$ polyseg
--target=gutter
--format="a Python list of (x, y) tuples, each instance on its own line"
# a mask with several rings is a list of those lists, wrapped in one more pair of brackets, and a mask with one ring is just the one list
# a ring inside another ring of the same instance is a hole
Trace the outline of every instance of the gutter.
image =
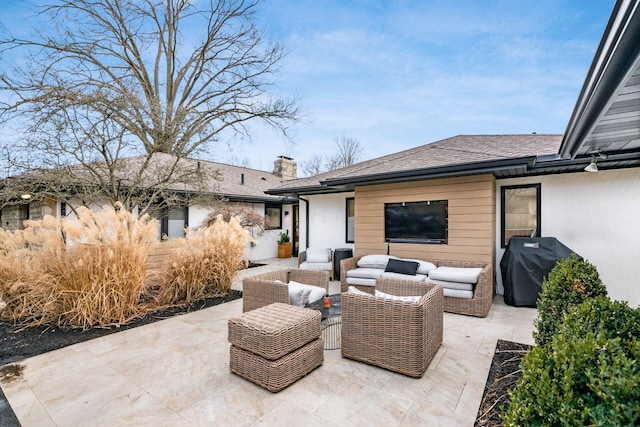
[(571, 116), (562, 142), (559, 151), (561, 157), (575, 158), (582, 144), (597, 124), (598, 118), (605, 114), (614, 97), (624, 85), (633, 72), (640, 59), (640, 12), (637, 0), (617, 0), (600, 43)]
[(320, 183), (329, 186), (362, 185), (389, 183), (423, 179), (430, 179), (466, 175), (473, 175), (487, 173), (492, 173), (501, 170), (518, 169), (522, 169), (526, 170), (534, 166), (537, 156), (528, 156), (519, 158), (513, 158), (472, 163), (467, 163), (455, 165), (396, 172), (369, 175), (353, 177), (328, 179)]

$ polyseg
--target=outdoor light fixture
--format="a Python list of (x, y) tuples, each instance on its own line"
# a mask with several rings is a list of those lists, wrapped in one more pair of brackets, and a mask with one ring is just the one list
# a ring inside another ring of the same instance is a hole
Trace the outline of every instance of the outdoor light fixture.
[(28, 200), (32, 198), (33, 197), (29, 194), (24, 194), (20, 196), (22, 200)]
[(284, 214), (286, 216), (290, 215), (289, 214), (289, 211), (286, 211), (285, 209)]
[(583, 169), (585, 170), (583, 171), (590, 172), (598, 172), (597, 162), (597, 158), (594, 154), (592, 157), (591, 163)]
[(597, 166), (597, 159), (599, 158), (606, 159), (607, 155), (600, 152), (600, 151), (596, 151), (591, 153), (592, 157), (592, 159), (589, 165), (584, 168), (584, 171), (589, 172), (598, 172), (599, 170)]

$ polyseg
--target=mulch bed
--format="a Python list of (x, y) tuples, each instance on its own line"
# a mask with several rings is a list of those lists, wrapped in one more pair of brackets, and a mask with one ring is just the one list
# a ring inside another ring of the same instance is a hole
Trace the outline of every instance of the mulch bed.
[(520, 369), (520, 363), (526, 353), (531, 346), (514, 342), (499, 340), (496, 346), (483, 396), (474, 426), (476, 427), (495, 426), (502, 426), (503, 424), (501, 415), (510, 401), (508, 391), (514, 388), (518, 380), (522, 377), (522, 373)]
[(147, 324), (174, 316), (202, 309), (238, 299), (242, 297), (242, 293), (232, 289), (227, 296), (221, 297), (208, 298), (187, 306), (167, 308), (150, 314), (126, 324), (115, 326), (95, 328), (84, 331), (77, 329), (62, 329), (55, 327), (34, 327), (23, 329), (5, 321), (0, 321), (0, 367), (6, 364), (13, 363), (37, 355), (78, 343)]

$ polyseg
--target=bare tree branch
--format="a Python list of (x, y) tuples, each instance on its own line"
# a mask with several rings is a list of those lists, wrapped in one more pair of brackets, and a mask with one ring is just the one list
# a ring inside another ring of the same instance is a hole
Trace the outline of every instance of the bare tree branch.
[(307, 176), (312, 176), (329, 171), (338, 169), (358, 163), (362, 159), (364, 151), (363, 147), (357, 139), (344, 136), (340, 138), (336, 137), (334, 141), (337, 151), (335, 154), (327, 156), (324, 160), (322, 156), (315, 154), (308, 159), (301, 162), (300, 167), (301, 171)]
[[(84, 192), (87, 200), (100, 196), (129, 205), (141, 202), (175, 187), (178, 182), (194, 189), (203, 172), (195, 173), (192, 163), (186, 170), (182, 160), (213, 149), (213, 144), (229, 131), (247, 135), (247, 122), (263, 121), (286, 134), (289, 124), (301, 118), (294, 99), (283, 99), (273, 94), (273, 78), (284, 55), (283, 47), (267, 43), (251, 19), (258, 1), (248, 0), (214, 0), (207, 2), (180, 0), (52, 0), (38, 10), (51, 27), (36, 29), (33, 37), (24, 38), (7, 37), (0, 42), (0, 90), (5, 95), (0, 107), (0, 124), (18, 123), (26, 129), (19, 141), (12, 141), (11, 154), (12, 173), (36, 172), (31, 177), (47, 175), (55, 185), (48, 185), (48, 192), (60, 196), (63, 184)], [(171, 155), (161, 162), (152, 159), (157, 152)], [(29, 156), (14, 156), (19, 150)], [(155, 170), (160, 162), (163, 170)]]

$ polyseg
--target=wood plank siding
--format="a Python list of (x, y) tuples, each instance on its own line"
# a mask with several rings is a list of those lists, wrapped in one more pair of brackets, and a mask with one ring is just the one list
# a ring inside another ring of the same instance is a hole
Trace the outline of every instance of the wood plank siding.
[[(449, 178), (357, 187), (355, 191), (355, 256), (377, 253), (386, 254), (388, 248), (391, 255), (429, 259), (462, 260), (484, 262), (493, 264), (495, 247), (496, 221), (495, 179), (491, 174), (477, 176)], [(384, 237), (384, 203), (428, 201), (448, 200), (448, 245), (428, 244), (386, 243)]]

